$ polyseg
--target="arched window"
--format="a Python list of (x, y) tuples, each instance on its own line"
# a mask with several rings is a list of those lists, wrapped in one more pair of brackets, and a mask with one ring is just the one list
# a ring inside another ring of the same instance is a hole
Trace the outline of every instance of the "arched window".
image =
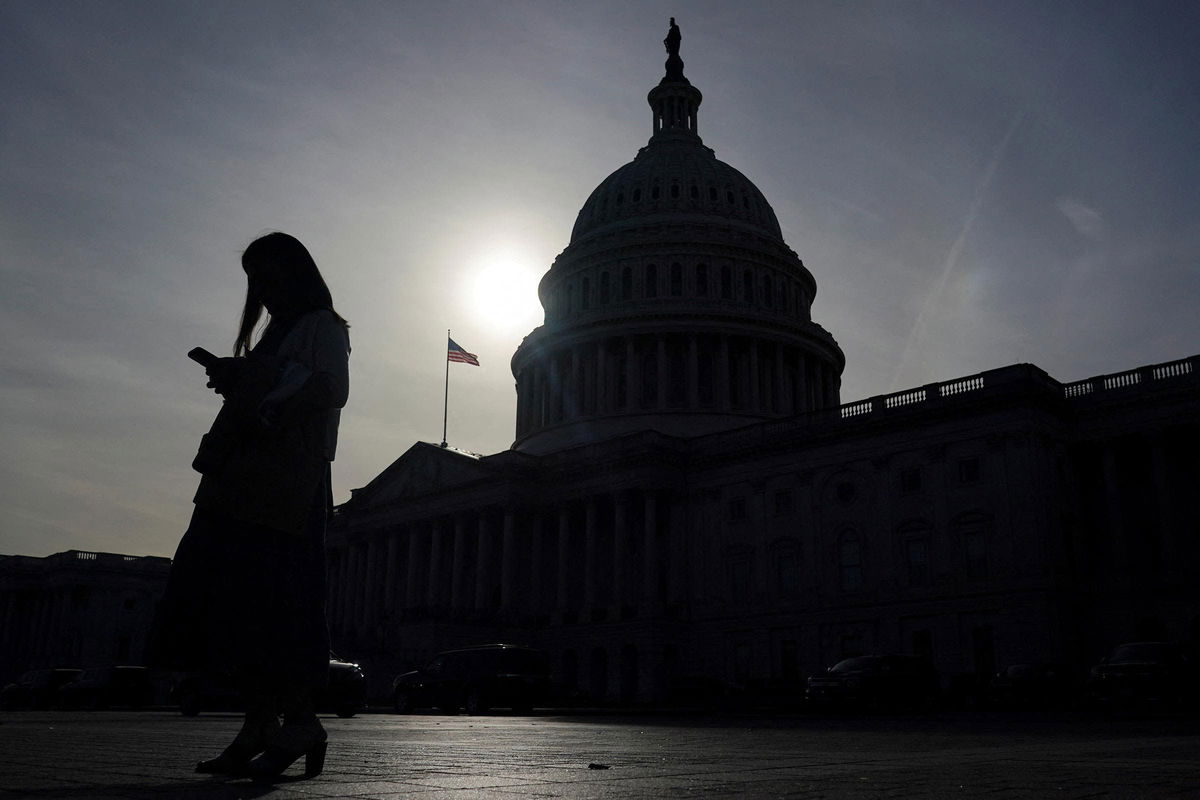
[(574, 288), (572, 283), (568, 282), (566, 285), (566, 301), (565, 305), (567, 313), (572, 313), (574, 310)]
[(645, 270), (645, 275), (644, 296), (647, 298), (653, 298), (657, 297), (657, 269), (655, 264), (648, 264)]
[(767, 275), (763, 277), (763, 305), (769, 309), (773, 307), (773, 284), (771, 276)]
[(696, 295), (700, 297), (707, 297), (708, 293), (708, 268), (706, 264), (699, 264), (696, 268)]
[(746, 270), (743, 275), (743, 301), (748, 304), (753, 304), (754, 300), (754, 283), (752, 271)]
[(632, 270), (629, 266), (622, 269), (621, 286), (621, 300), (628, 300), (632, 299), (633, 287), (633, 281)]
[(732, 299), (733, 294), (731, 268), (727, 265), (721, 266), (721, 299), (728, 300)]
[(672, 296), (681, 296), (683, 293), (683, 272), (682, 265), (676, 262), (671, 264), (670, 279), (670, 292)]
[(641, 188), (635, 188), (632, 193), (632, 202), (636, 203), (640, 202), (641, 196)]
[(581, 310), (587, 310), (591, 308), (591, 292), (590, 279), (586, 277), (582, 279)]
[(599, 301), (601, 305), (607, 304), (610, 300), (610, 279), (608, 271), (601, 272), (599, 288)]

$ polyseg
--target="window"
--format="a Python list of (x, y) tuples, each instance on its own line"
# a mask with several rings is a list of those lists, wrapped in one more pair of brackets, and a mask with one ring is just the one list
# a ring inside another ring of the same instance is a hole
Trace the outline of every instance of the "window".
[(800, 589), (800, 550), (797, 542), (789, 539), (778, 542), (773, 549), (774, 583), (774, 589), (777, 595), (783, 597), (794, 596)]
[(647, 298), (655, 298), (657, 295), (657, 270), (656, 265), (651, 264), (646, 267), (645, 274), (644, 296)]
[(659, 199), (660, 190), (658, 185), (656, 184), (651, 187), (651, 199), (655, 200)]
[(673, 183), (671, 186), (671, 195), (672, 199), (678, 199), (680, 195), (680, 189), (678, 184)]
[(973, 579), (978, 579), (987, 577), (987, 562), (986, 539), (982, 530), (976, 529), (965, 531), (963, 539), (963, 543), (967, 577)]
[(986, 578), (989, 574), (988, 551), (988, 540), (992, 522), (985, 514), (973, 513), (961, 516), (953, 523), (961, 549), (963, 562), (963, 569), (968, 579), (975, 580)]
[(130, 597), (124, 598), (123, 606), (125, 610), (134, 610), (137, 606), (137, 602), (136, 598)]
[(582, 286), (581, 309), (586, 310), (590, 309), (591, 305), (591, 297), (590, 278), (582, 278)]
[(908, 584), (912, 586), (920, 586), (927, 585), (929, 581), (929, 570), (928, 541), (924, 538), (912, 538), (905, 540), (904, 545), (907, 567)]
[(706, 264), (699, 264), (696, 269), (696, 294), (701, 297), (706, 297), (708, 294), (708, 269)]
[(729, 586), (731, 599), (744, 600), (750, 597), (752, 576), (752, 563), (753, 551), (749, 548), (740, 546), (731, 549), (727, 555)]
[(731, 269), (727, 266), (722, 266), (721, 271), (721, 298), (727, 300), (732, 299), (732, 286)]
[(785, 516), (791, 514), (793, 503), (793, 497), (791, 489), (783, 489), (776, 492), (774, 496), (774, 512), (776, 516)]
[(912, 493), (920, 490), (921, 486), (921, 471), (919, 467), (903, 468), (900, 473), (900, 491), (903, 493)]
[(641, 188), (635, 188), (632, 193), (632, 202), (636, 203), (640, 201), (641, 197)]
[(842, 481), (837, 484), (836, 489), (836, 496), (839, 502), (845, 505), (852, 503), (856, 496), (856, 489), (853, 483), (846, 481)]
[(690, 187), (690, 195), (692, 199), (699, 199), (699, 190), (696, 184), (692, 184)]
[(743, 276), (743, 301), (748, 304), (754, 303), (754, 286), (753, 275), (751, 271), (747, 270)]
[(764, 276), (763, 281), (763, 303), (768, 308), (773, 308), (773, 284), (770, 276)]
[(606, 271), (601, 273), (599, 291), (599, 301), (601, 305), (607, 304), (610, 300), (610, 282), (609, 273)]
[(839, 575), (841, 589), (848, 592), (861, 590), (863, 585), (861, 546), (857, 538), (850, 536), (843, 536), (839, 542), (838, 547)]
[(683, 293), (683, 271), (682, 266), (678, 263), (672, 263), (670, 273), (670, 292), (672, 296), (681, 296)]
[(746, 498), (742, 497), (736, 497), (729, 500), (727, 505), (729, 521), (741, 521), (747, 518)]
[(621, 300), (628, 300), (632, 299), (633, 287), (632, 268), (626, 267), (622, 270), (621, 287)]
[(980, 462), (978, 457), (971, 457), (959, 460), (958, 465), (958, 472), (959, 482), (964, 484), (977, 483), (980, 479)]

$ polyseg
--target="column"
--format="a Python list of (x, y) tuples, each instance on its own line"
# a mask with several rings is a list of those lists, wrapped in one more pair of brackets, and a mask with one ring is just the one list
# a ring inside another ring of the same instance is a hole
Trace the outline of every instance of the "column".
[(570, 385), (564, 387), (564, 418), (577, 419), (582, 413), (582, 393), (583, 389), (581, 375), (583, 367), (581, 348), (577, 345), (570, 348)]
[(562, 391), (562, 383), (558, 360), (555, 354), (551, 352), (548, 356), (549, 364), (549, 384), (547, 393), (547, 406), (545, 418), (545, 424), (550, 424), (559, 421), (557, 410), (561, 405)]
[(759, 346), (757, 340), (751, 339), (749, 343), (749, 393), (748, 398), (750, 410), (755, 413), (762, 409), (762, 401), (760, 389), (759, 362)]
[(406, 528), (407, 544), (407, 555), (405, 595), (405, 608), (414, 609), (421, 605), (420, 580), (420, 571), (424, 564), (420, 556), (420, 539), (419, 530), (415, 525), (411, 525)]
[(453, 551), (451, 565), (451, 590), (450, 607), (455, 610), (460, 610), (466, 607), (465, 586), (466, 552), (467, 544), (466, 518), (464, 513), (460, 512), (453, 516)]
[(502, 609), (511, 610), (514, 605), (514, 595), (516, 588), (517, 549), (515, 523), (515, 511), (506, 508), (503, 519), (501, 565), (501, 597), (500, 604)]
[(807, 358), (801, 350), (796, 365), (796, 384), (794, 390), (794, 409), (797, 413), (811, 410), (808, 398), (807, 365)]
[(644, 609), (649, 610), (657, 604), (657, 574), (658, 570), (657, 555), (657, 491), (647, 490), (644, 497), (643, 535), (642, 550), (642, 603)]
[(614, 495), (613, 556), (612, 604), (614, 608), (614, 619), (619, 619), (622, 608), (627, 604), (626, 597), (627, 575), (629, 568), (626, 551), (628, 516), (628, 492), (619, 489)]
[(716, 370), (716, 376), (717, 384), (714, 393), (714, 399), (719, 409), (726, 411), (731, 410), (730, 391), (730, 376), (729, 341), (727, 335), (721, 335), (719, 339)]
[(825, 408), (824, 397), (823, 364), (819, 361), (814, 361), (813, 366), (813, 390), (814, 408)]
[(430, 527), (429, 583), (427, 589), (427, 605), (432, 609), (438, 609), (445, 605), (445, 548), (446, 531), (444, 519), (431, 521)]
[(595, 368), (594, 391), (595, 395), (593, 409), (594, 413), (601, 414), (606, 413), (611, 408), (611, 387), (608, 380), (609, 364), (609, 357), (607, 345), (605, 340), (599, 340), (595, 346)]
[(397, 561), (399, 557), (398, 542), (398, 533), (391, 529), (387, 534), (385, 561), (384, 592), (382, 607), (387, 614), (392, 614), (396, 609), (395, 594), (396, 596)]
[(1164, 432), (1158, 431), (1149, 440), (1152, 476), (1154, 487), (1161, 548), (1161, 574), (1169, 576), (1169, 583), (1175, 584), (1177, 576), (1182, 577), (1189, 571), (1179, 562), (1178, 543), (1176, 539), (1175, 512), (1170, 482), (1171, 474), (1167, 458), (1168, 441)]
[(698, 344), (696, 335), (691, 333), (688, 337), (687, 376), (687, 403), (689, 409), (698, 409), (700, 404), (698, 384), (699, 380), (699, 365)]
[(668, 365), (666, 355), (666, 343), (664, 335), (657, 335), (656, 340), (656, 366), (657, 388), (657, 408), (665, 408), (667, 404), (668, 374)]
[(784, 344), (775, 342), (774, 346), (775, 358), (775, 384), (774, 389), (776, 401), (774, 407), (779, 414), (791, 414), (791, 405), (789, 401), (788, 394), (784, 353)]
[(534, 511), (531, 522), (532, 528), (529, 564), (530, 568), (530, 598), (527, 604), (530, 612), (536, 615), (542, 612), (545, 592), (545, 571), (544, 567), (545, 549), (545, 536), (544, 513), (539, 509)]
[(569, 509), (565, 506), (559, 509), (558, 522), (558, 552), (557, 587), (558, 609), (561, 612), (569, 610), (570, 606), (569, 588), (570, 570), (570, 518)]
[(596, 606), (598, 569), (597, 534), (597, 522), (598, 504), (596, 496), (589, 496), (586, 501), (585, 508), (585, 521), (584, 608), (590, 610)]
[(625, 367), (626, 376), (625, 411), (633, 411), (637, 406), (637, 399), (640, 395), (640, 377), (636, 356), (635, 340), (633, 336), (626, 336), (624, 342), (626, 352)]
[(475, 598), (474, 606), (477, 611), (486, 611), (491, 604), (492, 574), (492, 542), (488, 530), (488, 514), (487, 509), (483, 509), (479, 512), (477, 531)]

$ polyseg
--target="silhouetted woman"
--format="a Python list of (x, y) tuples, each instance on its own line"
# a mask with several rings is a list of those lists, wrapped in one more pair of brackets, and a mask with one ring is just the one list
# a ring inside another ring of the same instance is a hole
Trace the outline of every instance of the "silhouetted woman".
[[(324, 533), (332, 508), (329, 465), (334, 456), (339, 414), (348, 397), (348, 324), (333, 309), (330, 293), (309, 251), (295, 237), (277, 231), (255, 240), (241, 256), (248, 287), (233, 358), (220, 358), (207, 365), (210, 385), (225, 401), (192, 466), (202, 473), (191, 522), (178, 547), (152, 638), (152, 661), (173, 668), (232, 674), (246, 698), (246, 720), (233, 742), (215, 758), (199, 762), (197, 772), (275, 777), (303, 755), (308, 777), (322, 770), (327, 736), (315, 714), (314, 693), (327, 681), (329, 641), (325, 615)], [(256, 343), (253, 338), (264, 308), (270, 316)]]

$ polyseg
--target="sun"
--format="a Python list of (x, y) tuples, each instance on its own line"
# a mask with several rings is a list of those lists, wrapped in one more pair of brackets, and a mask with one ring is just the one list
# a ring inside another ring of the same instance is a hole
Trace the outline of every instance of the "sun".
[(473, 316), (495, 330), (513, 332), (522, 329), (527, 330), (541, 323), (542, 311), (537, 295), (537, 286), (542, 272), (528, 260), (511, 253), (499, 253), (481, 258), (468, 277)]

